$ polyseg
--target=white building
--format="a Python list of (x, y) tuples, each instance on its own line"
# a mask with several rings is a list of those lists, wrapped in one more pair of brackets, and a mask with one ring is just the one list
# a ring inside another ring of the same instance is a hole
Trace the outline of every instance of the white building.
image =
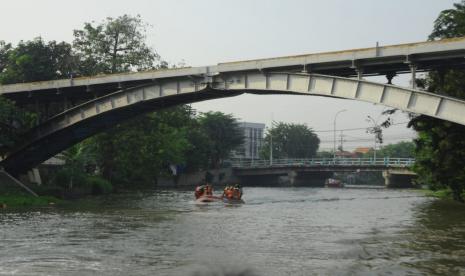
[(233, 154), (234, 158), (249, 159), (260, 159), (259, 153), (263, 143), (263, 138), (264, 134), (265, 124), (260, 123), (240, 122), (239, 127), (243, 130), (244, 134), (244, 143), (242, 147)]

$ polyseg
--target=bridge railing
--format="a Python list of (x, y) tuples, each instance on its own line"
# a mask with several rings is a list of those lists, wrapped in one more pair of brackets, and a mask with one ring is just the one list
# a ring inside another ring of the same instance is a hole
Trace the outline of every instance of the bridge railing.
[(323, 158), (301, 159), (274, 159), (271, 161), (268, 159), (250, 160), (242, 159), (236, 159), (232, 160), (231, 164), (233, 168), (255, 168), (270, 167), (307, 166), (316, 166), (314, 167), (323, 166), (373, 166), (396, 167), (405, 167), (412, 166), (416, 160), (412, 158), (399, 158), (386, 157), (377, 159), (369, 158)]

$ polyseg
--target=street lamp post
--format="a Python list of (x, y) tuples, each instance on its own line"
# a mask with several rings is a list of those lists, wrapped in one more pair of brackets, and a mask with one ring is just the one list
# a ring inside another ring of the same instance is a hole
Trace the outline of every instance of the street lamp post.
[(273, 158), (273, 152), (272, 137), (272, 127), (270, 130), (270, 166), (272, 166)]
[(347, 111), (348, 110), (344, 109), (339, 111), (335, 114), (334, 119), (334, 139), (333, 156), (334, 162), (336, 158), (336, 120), (338, 115), (343, 112)]
[(376, 130), (378, 126), (376, 122), (372, 117), (368, 115), (367, 118), (369, 119), (368, 121), (372, 120), (371, 121), (373, 124), (374, 140), (374, 147), (373, 158), (373, 162), (376, 162), (376, 155), (377, 139), (377, 134)]

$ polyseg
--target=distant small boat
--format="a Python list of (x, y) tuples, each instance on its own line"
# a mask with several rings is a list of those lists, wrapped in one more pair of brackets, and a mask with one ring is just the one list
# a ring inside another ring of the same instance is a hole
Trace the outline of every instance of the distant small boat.
[(325, 183), (325, 187), (332, 188), (342, 188), (344, 187), (344, 183), (339, 180), (331, 178), (327, 179)]

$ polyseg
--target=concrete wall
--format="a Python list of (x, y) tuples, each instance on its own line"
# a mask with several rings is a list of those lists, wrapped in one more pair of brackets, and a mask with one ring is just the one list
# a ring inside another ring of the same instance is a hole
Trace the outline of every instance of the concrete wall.
[[(157, 187), (193, 187), (202, 184), (206, 184), (206, 175), (207, 171), (201, 171), (195, 173), (187, 174), (183, 174), (179, 176), (167, 177), (161, 177), (157, 179)], [(239, 179), (236, 177), (234, 175), (231, 168), (225, 168), (227, 169), (211, 170), (208, 171), (213, 175), (212, 185), (224, 185), (236, 183), (239, 183)]]
[(323, 187), (326, 179), (331, 177), (334, 174), (331, 172), (299, 172), (294, 170), (290, 170), (285, 173), (270, 174), (256, 175), (241, 175), (239, 178), (241, 185), (246, 186), (298, 186), (319, 187)]

